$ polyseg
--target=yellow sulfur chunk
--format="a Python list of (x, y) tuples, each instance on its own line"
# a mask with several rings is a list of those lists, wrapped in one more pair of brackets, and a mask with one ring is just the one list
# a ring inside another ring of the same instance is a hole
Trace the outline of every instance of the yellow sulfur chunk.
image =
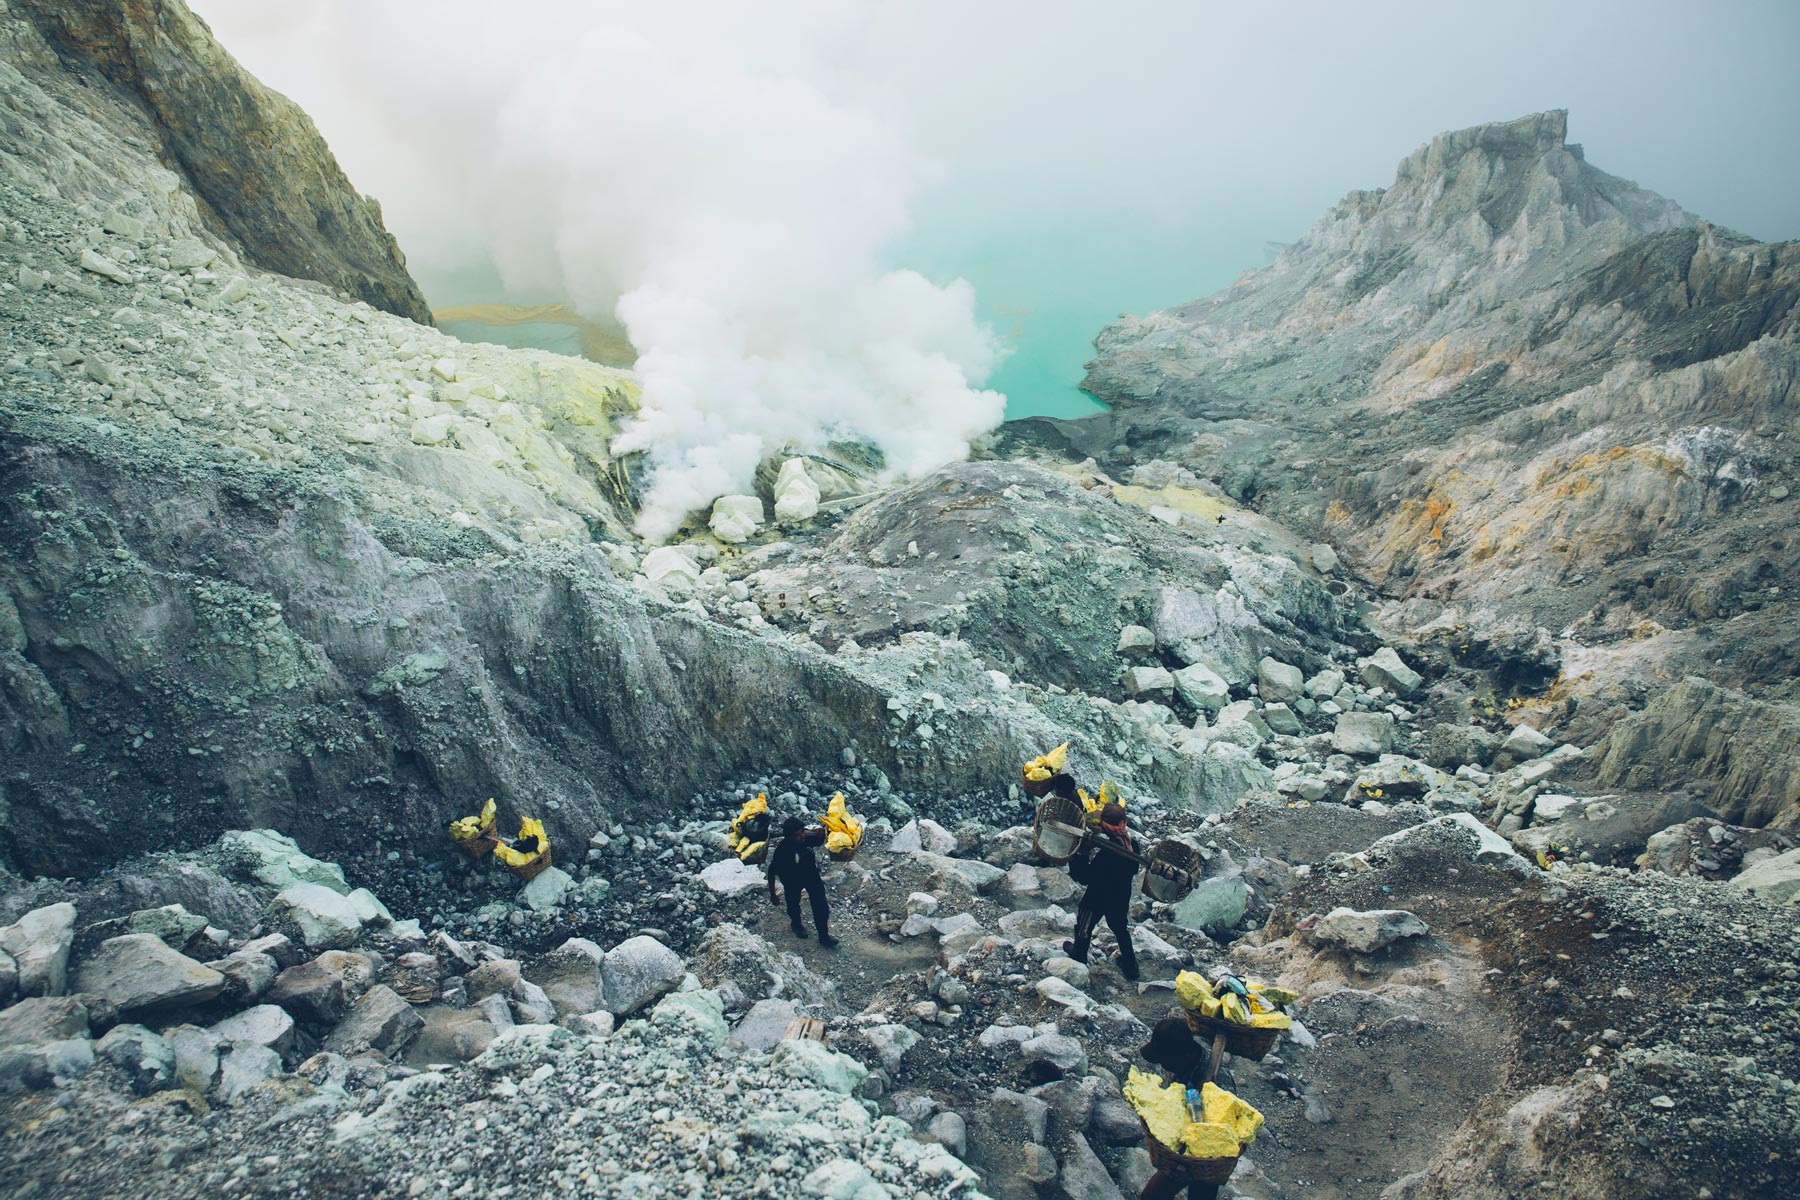
[(1250, 1023), (1251, 1028), (1288, 1030), (1291, 1026), (1291, 1018), (1284, 1013), (1257, 1013), (1252, 1015)]
[(1202, 1158), (1227, 1158), (1239, 1156), (1240, 1144), (1230, 1126), (1218, 1123), (1202, 1123), (1190, 1122), (1185, 1128), (1182, 1143), (1183, 1152), (1190, 1156)]
[(1175, 983), (1175, 992), (1178, 1002), (1184, 1007), (1190, 1009), (1201, 1009), (1204, 1002), (1210, 1001), (1216, 1006), (1216, 997), (1211, 987), (1203, 977), (1193, 971), (1182, 971), (1177, 976)]
[(1208, 1122), (1225, 1125), (1230, 1128), (1241, 1146), (1251, 1145), (1265, 1120), (1259, 1111), (1233, 1094), (1209, 1082), (1201, 1087), (1202, 1111)]
[(1031, 782), (1040, 782), (1061, 771), (1066, 762), (1070, 743), (1066, 742), (1047, 753), (1026, 763), (1023, 769), (1024, 777)]
[(450, 836), (457, 842), (470, 841), (493, 827), (497, 811), (495, 801), (489, 797), (479, 815), (460, 818), (450, 823), (449, 828)]
[(534, 836), (537, 840), (536, 848), (528, 852), (521, 852), (503, 842), (496, 845), (493, 851), (494, 856), (509, 867), (521, 867), (536, 860), (549, 851), (550, 843), (541, 821), (534, 818), (523, 818), (516, 840), (521, 841)]
[(1297, 992), (1289, 989), (1266, 985), (1251, 984), (1249, 989), (1271, 1009), (1294, 1003), (1300, 998)]
[(1185, 1131), (1191, 1120), (1183, 1088), (1178, 1084), (1164, 1084), (1159, 1076), (1132, 1067), (1122, 1092), (1128, 1102), (1145, 1123), (1154, 1138), (1171, 1149), (1180, 1149)]
[(1243, 999), (1232, 992), (1227, 992), (1220, 997), (1217, 1016), (1221, 1019), (1238, 1024), (1249, 1025), (1251, 1015)]

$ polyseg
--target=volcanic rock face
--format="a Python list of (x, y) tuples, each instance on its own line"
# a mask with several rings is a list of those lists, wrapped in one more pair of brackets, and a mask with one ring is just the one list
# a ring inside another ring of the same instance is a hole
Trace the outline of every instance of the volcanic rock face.
[[(1086, 385), (1118, 410), (1094, 421), (1023, 430), (1018, 440), (1094, 453), (1112, 471), (1128, 470), (1110, 449), (1179, 463), (1305, 534), (1326, 539), (1393, 598), (1382, 620), (1469, 662), (1491, 651), (1466, 631), (1542, 625), (1558, 632), (1566, 693), (1589, 699), (1585, 728), (1596, 734), (1676, 673), (1692, 671), (1746, 693), (1747, 721), (1769, 731), (1794, 719), (1764, 705), (1795, 698), (1794, 577), (1800, 565), (1793, 381), (1800, 368), (1800, 246), (1759, 244), (1696, 219), (1670, 202), (1589, 166), (1556, 112), (1440, 136), (1403, 162), (1390, 189), (1351, 194), (1271, 266), (1210, 299), (1118, 323), (1102, 333)], [(1774, 820), (1800, 820), (1783, 791), (1743, 796), (1723, 778), (1720, 760), (1689, 739), (1679, 747), (1642, 745), (1653, 775), (1698, 774), (1701, 787)], [(1546, 642), (1528, 662), (1504, 649), (1524, 678), (1498, 681), (1533, 692), (1558, 673)]]
[(249, 263), (293, 277), (316, 280), (365, 300), (374, 307), (430, 325), (430, 311), (373, 199), (357, 195), (309, 118), (296, 105), (245, 73), (185, 5), (135, 0), (16, 0), (12, 7), (30, 18), (89, 86), (127, 99), (148, 115), (160, 155), (179, 167), (213, 227), (237, 241)]

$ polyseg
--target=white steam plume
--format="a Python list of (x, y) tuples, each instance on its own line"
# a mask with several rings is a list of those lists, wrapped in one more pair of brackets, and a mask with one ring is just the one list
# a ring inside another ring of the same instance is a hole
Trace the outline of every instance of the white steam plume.
[[(966, 455), (970, 441), (1002, 419), (1004, 397), (980, 388), (999, 354), (994, 336), (975, 319), (973, 289), (961, 279), (941, 288), (883, 257), (907, 227), (909, 205), (925, 171), (899, 126), (854, 94), (854, 73), (834, 68), (870, 32), (840, 6), (792, 0), (749, 6), (692, 3), (495, 5), (389, 0), (377, 6), (337, 0), (294, 18), (273, 5), (197, 5), (253, 69), (259, 69), (255, 19), (277, 25), (283, 54), (319, 57), (311, 85), (295, 67), (265, 72), (311, 110), (358, 180), (380, 191), (405, 246), (411, 226), (474, 224), (511, 291), (560, 297), (591, 314), (614, 311), (639, 351), (644, 413), (616, 442), (618, 451), (647, 450), (653, 466), (638, 531), (659, 541), (719, 494), (747, 490), (758, 462), (789, 444), (812, 449), (833, 438), (864, 438), (883, 449), (892, 473), (912, 476)], [(375, 179), (373, 153), (388, 144), (406, 153), (407, 178)], [(464, 211), (448, 221), (428, 215), (428, 199)]]

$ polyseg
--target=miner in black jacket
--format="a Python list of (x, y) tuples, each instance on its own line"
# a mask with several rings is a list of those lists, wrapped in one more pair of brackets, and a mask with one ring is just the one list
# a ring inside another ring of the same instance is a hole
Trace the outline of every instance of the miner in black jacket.
[(790, 817), (784, 822), (782, 839), (773, 844), (767, 858), (766, 875), (771, 905), (781, 903), (777, 880), (786, 888), (786, 905), (794, 936), (804, 938), (808, 934), (801, 922), (800, 895), (802, 889), (808, 893), (814, 922), (821, 945), (829, 948), (838, 944), (828, 931), (829, 911), (813, 847), (823, 844), (828, 831), (820, 825), (808, 829), (798, 818)]
[(1139, 864), (1126, 854), (1136, 854), (1136, 846), (1128, 830), (1124, 807), (1110, 802), (1101, 809), (1098, 829), (1087, 841), (1070, 864), (1072, 878), (1088, 887), (1078, 907), (1074, 940), (1062, 943), (1064, 951), (1077, 961), (1085, 963), (1094, 932), (1103, 917), (1117, 940), (1120, 970), (1127, 980), (1135, 981), (1140, 976), (1128, 923), (1131, 889)]

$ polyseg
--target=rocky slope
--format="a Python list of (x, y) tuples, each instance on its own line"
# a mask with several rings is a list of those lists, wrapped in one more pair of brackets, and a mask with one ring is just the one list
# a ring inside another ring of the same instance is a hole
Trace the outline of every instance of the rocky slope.
[[(635, 484), (608, 444), (635, 402), (630, 374), (552, 355), (467, 344), (269, 266), (233, 235), (131, 87), (98, 86), (77, 38), (71, 75), (43, 30), (193, 51), (179, 4), (0, 7), (0, 1115), (0, 1182), (18, 1196), (515, 1194), (1114, 1198), (1142, 1188), (1150, 1160), (1118, 1088), (1181, 967), (1235, 966), (1300, 990), (1296, 1035), (1237, 1085), (1271, 1119), (1226, 1196), (1663, 1195), (1701, 1178), (1716, 1198), (1782, 1195), (1794, 1189), (1798, 850), (1779, 824), (1794, 776), (1758, 768), (1774, 682), (1657, 684), (1670, 645), (1706, 646), (1698, 629), (1608, 644), (1539, 632), (1534, 597), (1469, 622), (1416, 601), (1380, 610), (1337, 552), (1399, 587), (1362, 545), (1235, 470), (1276, 434), (1166, 407), (1008, 435), (1040, 462), (992, 456), (883, 493), (850, 446), (800, 465), (823, 494), (819, 510), (721, 542), (696, 520), (677, 546), (647, 547), (629, 537)], [(1492, 268), (1470, 226), (1426, 219), (1446, 179), (1586, 262), (1688, 231), (1683, 214), (1548, 149), (1543, 125), (1449, 139), (1408, 177), (1418, 260), (1388, 280), (1404, 290), (1435, 253), (1474, 279)], [(1113, 781), (1142, 837), (1189, 843), (1204, 877), (1180, 904), (1135, 903), (1145, 981), (1063, 955), (1075, 885), (1033, 855), (1017, 764), (1066, 739), (1082, 782)], [(858, 861), (827, 868), (840, 949), (798, 941), (724, 845), (725, 822), (760, 791), (783, 813), (815, 812), (840, 789), (871, 826)], [(548, 823), (556, 864), (528, 883), (449, 847), (443, 825), (487, 798)], [(1643, 662), (1645, 718), (1606, 735), (1576, 678), (1629, 659)], [(1491, 302), (1561, 286), (1549, 253), (1509, 253)], [(830, 1049), (781, 1036), (797, 1014), (825, 1021)], [(1756, 514), (1764, 476), (1712, 521)], [(1717, 781), (1705, 798), (1677, 788), (1681, 762)]]
[(1147, 458), (1174, 460), (1293, 528), (1328, 541), (1386, 594), (1385, 627), (1460, 654), (1469, 630), (1546, 627), (1562, 646), (1558, 694), (1582, 702), (1561, 715), (1584, 740), (1601, 734), (1687, 673), (1701, 674), (1732, 695), (1734, 761), (1692, 751), (1725, 735), (1702, 704), (1652, 719), (1692, 726), (1691, 737), (1665, 740), (1622, 731), (1618, 745), (1644, 750), (1637, 776), (1698, 786), (1711, 803), (1788, 824), (1800, 819), (1782, 731), (1794, 721), (1797, 476), (1793, 383), (1800, 360), (1800, 248), (1760, 244), (1698, 220), (1667, 201), (1590, 166), (1557, 112), (1440, 136), (1404, 161), (1389, 189), (1352, 193), (1276, 261), (1216, 297), (1113, 325), (1100, 336), (1087, 385), (1117, 410), (1087, 423), (1037, 423), (1017, 440), (1095, 455), (1116, 474)]
[[(211, 226), (194, 184), (156, 161), (158, 126), (128, 95), (76, 83), (16, 9), (0, 19), (0, 163), (7, 236), (0, 244), (0, 416), (0, 737), (6, 861), (25, 872), (81, 873), (150, 846), (203, 843), (230, 826), (274, 823), (319, 849), (345, 853), (372, 836), (411, 849), (437, 848), (443, 824), (497, 794), (544, 816), (555, 838), (579, 840), (632, 805), (678, 803), (703, 785), (749, 767), (827, 765), (850, 751), (905, 786), (1003, 790), (1020, 760), (1072, 735), (1107, 776), (1216, 809), (1261, 780), (1251, 755), (1173, 739), (1195, 713), (1158, 662), (1127, 692), (1115, 652), (1123, 626), (1157, 613), (1171, 667), (1228, 644), (1240, 698), (1264, 650), (1320, 660), (1341, 643), (1343, 601), (1264, 530), (1203, 550), (1192, 535), (1114, 497), (1023, 465), (984, 464), (951, 469), (849, 521), (842, 546), (829, 539), (860, 500), (848, 473), (816, 463), (827, 507), (783, 540), (767, 529), (748, 547), (706, 537), (652, 555), (628, 537), (633, 481), (608, 446), (636, 396), (629, 374), (556, 355), (469, 345), (285, 276), (260, 272)], [(1094, 566), (1119, 591), (1056, 584), (1059, 638), (1019, 641), (1045, 557), (1103, 527), (1112, 547)], [(931, 518), (888, 535), (892, 577), (930, 577), (917, 611), (884, 611), (906, 588), (839, 596), (831, 575), (870, 552), (855, 540), (931, 497)], [(1024, 584), (955, 600), (940, 564), (962, 552), (1015, 572)]]
[(108, 0), (13, 0), (10, 7), (31, 21), (60, 56), (70, 76), (55, 89), (58, 103), (103, 115), (126, 106), (149, 120), (131, 121), (132, 133), (182, 176), (211, 228), (232, 241), (248, 263), (296, 278), (316, 280), (388, 311), (428, 325), (431, 313), (373, 199), (356, 194), (310, 120), (296, 105), (249, 76), (214, 40), (206, 26), (182, 4)]

